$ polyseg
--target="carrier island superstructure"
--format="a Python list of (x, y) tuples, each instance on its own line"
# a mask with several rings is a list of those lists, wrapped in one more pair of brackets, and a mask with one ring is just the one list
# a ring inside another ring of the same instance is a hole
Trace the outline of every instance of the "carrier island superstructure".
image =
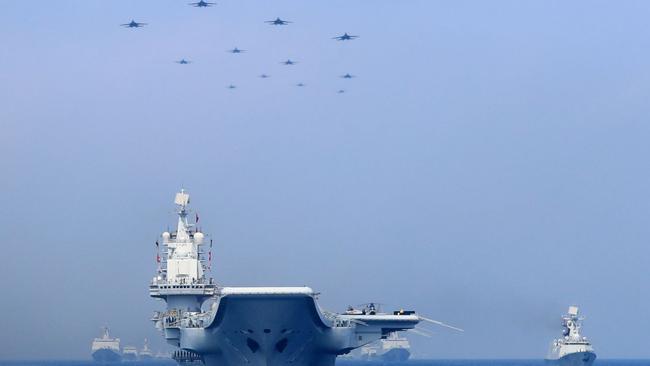
[(567, 314), (562, 317), (563, 336), (553, 341), (546, 359), (547, 362), (557, 366), (591, 366), (596, 358), (595, 352), (590, 342), (583, 336), (580, 333), (583, 318), (579, 316), (579, 308), (576, 306), (570, 306)]
[(176, 232), (163, 232), (158, 272), (150, 284), (150, 296), (166, 301), (166, 310), (154, 313), (153, 320), (168, 342), (182, 350), (194, 360), (198, 359), (208, 366), (266, 365), (329, 366), (334, 365), (336, 357), (374, 341), (385, 338), (394, 332), (412, 329), (423, 319), (414, 312), (401, 310), (389, 314), (349, 311), (342, 313), (333, 313), (322, 310), (317, 303), (317, 293), (308, 287), (226, 287), (218, 285), (206, 275), (209, 259), (205, 255), (207, 240), (196, 224), (188, 222), (190, 197), (182, 190), (175, 196), (178, 218)]

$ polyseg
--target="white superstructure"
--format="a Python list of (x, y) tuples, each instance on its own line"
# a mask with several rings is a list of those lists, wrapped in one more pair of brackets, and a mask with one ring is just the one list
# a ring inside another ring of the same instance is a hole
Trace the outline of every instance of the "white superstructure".
[(150, 288), (150, 296), (164, 299), (175, 308), (180, 310), (199, 311), (202, 300), (215, 294), (216, 285), (206, 277), (207, 263), (211, 254), (206, 258), (203, 248), (205, 244), (205, 235), (196, 227), (196, 223), (192, 224), (188, 222), (190, 196), (182, 189), (175, 197), (174, 202), (177, 206), (178, 221), (176, 232), (162, 232), (162, 244), (159, 248), (163, 255), (157, 257), (159, 264), (157, 276), (153, 278)]
[(582, 336), (580, 332), (584, 318), (579, 316), (579, 308), (576, 306), (570, 306), (567, 314), (562, 317), (563, 334), (562, 338), (555, 339), (552, 343), (548, 354), (545, 360), (564, 366), (591, 366), (596, 357), (593, 347), (586, 337)]
[(104, 349), (113, 351), (120, 352), (120, 338), (111, 338), (109, 332), (109, 327), (102, 327), (102, 336), (94, 339), (92, 343), (91, 350), (93, 352), (100, 350), (104, 350)]

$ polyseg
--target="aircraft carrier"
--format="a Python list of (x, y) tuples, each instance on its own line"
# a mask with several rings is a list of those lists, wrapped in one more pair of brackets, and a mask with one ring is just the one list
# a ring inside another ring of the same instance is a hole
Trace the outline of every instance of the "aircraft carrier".
[(577, 306), (570, 306), (567, 314), (562, 317), (563, 337), (554, 340), (545, 361), (549, 364), (555, 366), (591, 366), (596, 358), (595, 352), (590, 342), (583, 336), (580, 333), (583, 318), (578, 316), (579, 310)]
[(192, 224), (188, 221), (190, 196), (182, 189), (175, 197), (178, 219), (176, 231), (162, 233), (162, 242), (156, 244), (160, 251), (157, 257), (158, 270), (149, 287), (149, 296), (166, 301), (166, 310), (155, 312), (152, 319), (169, 343), (179, 348), (186, 359), (193, 362), (198, 360), (208, 366), (266, 365), (333, 366), (337, 356), (380, 339), (384, 339), (393, 333), (414, 328), (420, 321), (428, 320), (411, 311), (400, 310), (390, 313), (369, 312), (352, 309), (342, 313), (323, 311), (318, 304), (318, 293), (308, 287), (228, 287), (218, 285), (206, 275), (211, 261), (211, 243), (196, 225), (198, 215)]

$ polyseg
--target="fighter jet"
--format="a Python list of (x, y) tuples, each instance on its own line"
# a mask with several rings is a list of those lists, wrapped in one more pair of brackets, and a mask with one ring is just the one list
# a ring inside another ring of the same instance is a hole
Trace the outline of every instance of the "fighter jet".
[(279, 17), (274, 20), (265, 21), (265, 23), (267, 23), (271, 25), (286, 25), (293, 22), (282, 20)]
[(350, 35), (346, 33), (344, 33), (344, 34), (340, 36), (335, 37), (331, 38), (339, 41), (352, 40), (356, 38), (358, 38), (358, 36), (354, 35)]
[(299, 83), (295, 85), (298, 87), (303, 87), (306, 85), (303, 83)]
[(344, 75), (340, 76), (341, 78), (348, 79), (354, 78), (355, 76), (348, 73), (347, 73)]
[(247, 51), (245, 50), (239, 49), (236, 47), (233, 49), (227, 51), (234, 54), (243, 53)]
[(341, 94), (345, 93), (345, 90), (343, 89), (341, 89), (336, 93)]
[(184, 59), (182, 59), (178, 61), (175, 61), (176, 63), (184, 65), (186, 64), (190, 64), (192, 62)]
[(142, 23), (136, 22), (133, 20), (132, 19), (130, 23), (121, 24), (121, 26), (131, 28), (137, 28), (142, 27), (148, 24), (146, 23)]
[(231, 89), (235, 89), (236, 87), (237, 86), (230, 84), (232, 85), (230, 85), (226, 88)]
[(283, 62), (281, 62), (282, 64), (287, 65), (294, 65), (298, 62), (294, 61), (293, 61), (289, 59)]
[(269, 78), (270, 76), (266, 74), (262, 74), (258, 77), (265, 79), (265, 78)]
[(200, 0), (199, 2), (191, 3), (187, 4), (196, 7), (209, 7), (216, 4), (216, 3), (205, 2), (204, 0)]

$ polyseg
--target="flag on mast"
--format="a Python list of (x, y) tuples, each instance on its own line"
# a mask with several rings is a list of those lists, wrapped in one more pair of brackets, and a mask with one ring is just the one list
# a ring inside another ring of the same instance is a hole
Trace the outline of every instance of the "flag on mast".
[(195, 223), (198, 223), (199, 221), (199, 217), (198, 213), (195, 213)]
[(157, 241), (156, 240), (155, 244), (158, 249), (159, 246), (159, 242)]

